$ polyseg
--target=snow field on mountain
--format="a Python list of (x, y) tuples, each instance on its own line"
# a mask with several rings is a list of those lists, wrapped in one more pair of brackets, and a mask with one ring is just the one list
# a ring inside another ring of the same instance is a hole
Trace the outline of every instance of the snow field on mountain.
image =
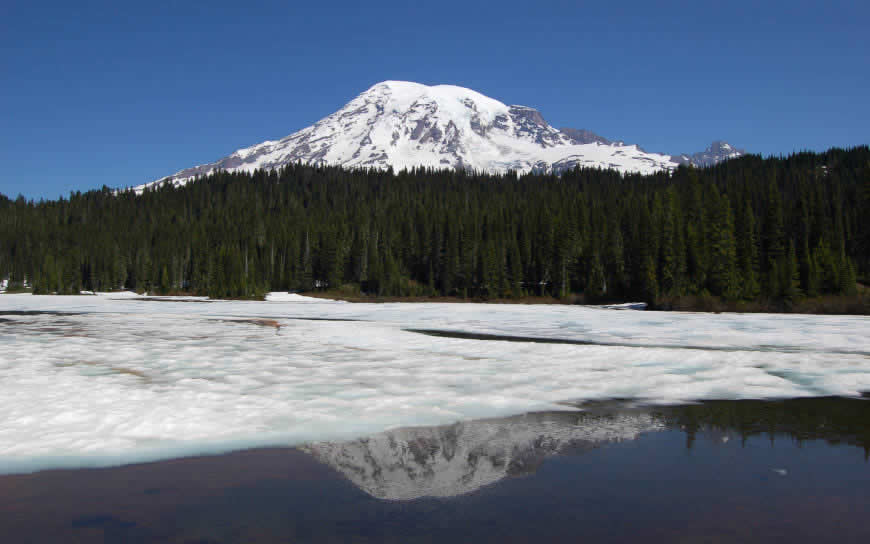
[[(622, 397), (652, 403), (673, 403), (704, 399), (770, 398), (857, 394), (870, 390), (870, 320), (864, 317), (703, 314), (620, 311), (574, 306), (451, 304), (343, 304), (274, 294), (268, 301), (153, 300), (129, 296), (40, 296), (3, 294), (0, 303), (0, 472), (18, 472), (50, 467), (107, 465), (251, 447), (350, 438), (408, 425), (434, 425), (548, 409), (568, 409), (561, 403)], [(614, 345), (579, 345), (429, 336), (406, 328), (596, 342)]]

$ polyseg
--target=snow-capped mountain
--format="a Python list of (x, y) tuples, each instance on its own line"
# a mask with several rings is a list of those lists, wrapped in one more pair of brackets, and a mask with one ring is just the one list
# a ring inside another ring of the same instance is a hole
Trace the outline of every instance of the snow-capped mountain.
[[(537, 110), (523, 106), (509, 106), (469, 89), (448, 85), (428, 86), (412, 82), (386, 81), (373, 86), (331, 115), (308, 127), (277, 141), (268, 141), (239, 150), (216, 162), (187, 169), (152, 183), (172, 182), (178, 185), (220, 169), (232, 172), (274, 168), (296, 162), (338, 165), (350, 168), (392, 168), (396, 171), (416, 167), (470, 169), (494, 173), (540, 171), (559, 171), (579, 165), (585, 167), (613, 168), (621, 171), (646, 173), (673, 168), (692, 159), (644, 151), (637, 146), (608, 140), (588, 131), (567, 129), (559, 130), (549, 125)], [(134, 188), (141, 191), (148, 184)]]
[[(703, 151), (690, 154), (683, 154), (671, 156), (671, 160), (676, 163), (682, 165), (701, 167), (711, 166), (719, 162), (745, 155), (745, 150), (736, 148), (723, 141), (715, 141)], [(606, 145), (626, 145), (621, 141), (612, 141), (591, 131), (584, 129), (560, 128), (561, 132), (569, 137), (576, 143), (592, 143), (596, 142)], [(638, 146), (641, 151), (646, 151)]]
[(745, 151), (742, 149), (738, 149), (723, 141), (714, 141), (705, 151), (695, 153), (690, 155), (684, 154), (672, 158), (680, 164), (692, 165), (700, 167), (710, 166), (719, 162), (744, 155)]
[(643, 433), (662, 429), (665, 425), (649, 414), (633, 412), (594, 415), (582, 412), (529, 413), (509, 418), (462, 422), (445, 426), (396, 429), (365, 438), (344, 443), (324, 442), (316, 443), (300, 448), (338, 470), (363, 491), (377, 498), (392, 500), (410, 500), (422, 497), (450, 497), (468, 493), (508, 477), (533, 473), (546, 457), (557, 454), (580, 451), (609, 443), (633, 440)]

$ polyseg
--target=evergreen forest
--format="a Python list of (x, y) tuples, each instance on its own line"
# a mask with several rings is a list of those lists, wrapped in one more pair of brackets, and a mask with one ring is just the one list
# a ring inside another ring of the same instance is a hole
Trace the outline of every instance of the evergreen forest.
[(7, 278), (9, 291), (27, 287), (40, 294), (127, 289), (155, 294), (188, 293), (225, 298), (256, 298), (268, 291), (345, 292), (371, 297), (455, 297), (482, 300), (540, 297), (587, 302), (645, 301), (663, 309), (682, 297), (730, 302), (753, 302), (785, 308), (799, 300), (828, 296), (857, 297), (870, 273), (870, 147), (767, 158), (751, 154), (702, 169), (687, 167), (651, 175), (623, 174), (611, 170), (577, 169), (554, 175), (494, 175), (450, 170), (376, 171), (299, 164), (250, 174), (219, 172), (178, 187), (163, 185), (138, 194), (104, 188), (53, 200), (10, 199), (0, 194), (0, 278)]

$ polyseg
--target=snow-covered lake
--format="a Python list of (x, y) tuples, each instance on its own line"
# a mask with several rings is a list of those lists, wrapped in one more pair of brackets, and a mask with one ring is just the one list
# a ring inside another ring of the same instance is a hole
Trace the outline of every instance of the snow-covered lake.
[(870, 318), (838, 316), (703, 314), (621, 311), (575, 306), (451, 304), (348, 304), (277, 294), (265, 302), (153, 299), (121, 294), (70, 297), (3, 294), (0, 298), (0, 474), (54, 467), (108, 465), (268, 445), (292, 445), (315, 440), (348, 439), (401, 426), (431, 425), (565, 407), (565, 403), (616, 398), (652, 403), (675, 403), (705, 399), (771, 398), (838, 395), (855, 396), (870, 390)]

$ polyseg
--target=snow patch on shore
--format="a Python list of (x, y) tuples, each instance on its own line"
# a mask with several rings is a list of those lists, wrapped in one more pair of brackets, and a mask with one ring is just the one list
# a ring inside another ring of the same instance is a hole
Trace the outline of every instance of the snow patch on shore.
[(265, 300), (268, 302), (281, 302), (304, 303), (344, 303), (347, 301), (325, 299), (301, 295), (296, 293), (282, 292), (271, 292), (266, 295)]

